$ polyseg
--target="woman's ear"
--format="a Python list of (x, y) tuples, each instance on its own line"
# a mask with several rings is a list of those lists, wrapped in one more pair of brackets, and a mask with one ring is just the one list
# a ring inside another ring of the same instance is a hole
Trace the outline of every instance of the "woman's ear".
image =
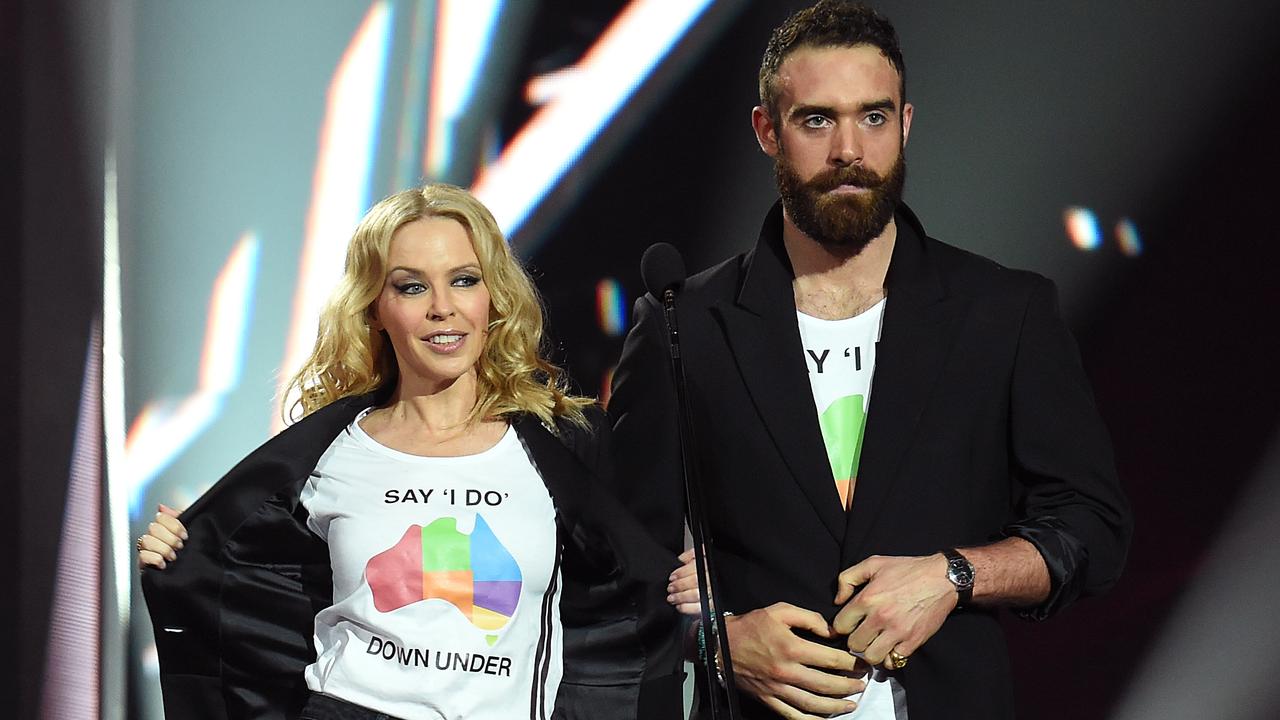
[(376, 305), (371, 305), (366, 311), (366, 325), (376, 331), (383, 331), (385, 328), (378, 317)]

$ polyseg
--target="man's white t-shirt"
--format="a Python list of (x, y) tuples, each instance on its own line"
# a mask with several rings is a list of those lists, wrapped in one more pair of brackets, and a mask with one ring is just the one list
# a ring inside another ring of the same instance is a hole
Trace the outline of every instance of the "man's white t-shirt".
[[(875, 366), (876, 344), (879, 340), (886, 301), (882, 300), (855, 317), (838, 320), (824, 320), (796, 312), (813, 396), (833, 478), (842, 507), (847, 511), (855, 501), (854, 496)], [(876, 667), (868, 677), (865, 691), (849, 698), (859, 704), (853, 713), (835, 716), (844, 720), (896, 720), (895, 704), (901, 705), (905, 717), (905, 696), (900, 684), (886, 672)]]
[(855, 487), (875, 363), (876, 344), (879, 339), (885, 304), (883, 300), (853, 318), (826, 321), (797, 312), (798, 323), (813, 395), (833, 477), (843, 507), (847, 510)]
[(407, 720), (550, 717), (562, 672), (559, 549), (553, 502), (516, 432), (510, 427), (494, 447), (475, 455), (460, 457), (422, 457), (399, 452), (379, 444), (358, 426), (364, 412), (332, 442), (304, 487), (300, 499), (309, 513), (308, 526), (328, 543), (333, 574), (333, 605), (317, 614), (315, 628), (316, 661), (303, 672), (309, 689)]

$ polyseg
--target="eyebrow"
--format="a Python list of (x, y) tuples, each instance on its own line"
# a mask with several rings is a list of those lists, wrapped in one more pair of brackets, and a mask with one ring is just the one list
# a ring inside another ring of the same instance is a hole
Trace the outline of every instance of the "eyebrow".
[[(421, 269), (405, 266), (396, 266), (389, 269), (387, 273), (388, 276), (397, 271), (402, 271), (412, 275), (418, 276), (426, 274)], [(451, 274), (467, 270), (471, 270), (478, 273), (482, 271), (479, 265), (475, 263), (469, 263), (449, 269), (446, 274)]]
[[(793, 119), (800, 116), (817, 115), (834, 116), (838, 114), (834, 107), (822, 105), (805, 104), (794, 107), (789, 114), (789, 118)], [(860, 113), (864, 113), (876, 110), (894, 112), (898, 108), (892, 99), (887, 97), (878, 100), (861, 103), (856, 110)]]

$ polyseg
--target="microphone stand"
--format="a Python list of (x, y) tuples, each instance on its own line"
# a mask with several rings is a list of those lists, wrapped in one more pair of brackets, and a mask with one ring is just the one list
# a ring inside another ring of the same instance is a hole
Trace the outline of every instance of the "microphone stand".
[[(739, 717), (735, 677), (722, 608), (715, 593), (717, 578), (711, 555), (712, 539), (706, 520), (704, 499), (695, 449), (696, 445), (691, 408), (680, 350), (675, 289), (669, 288), (662, 292), (663, 315), (669, 333), (671, 364), (677, 396), (679, 430), (689, 527), (693, 542), (698, 583), (700, 592), (702, 646), (708, 654), (703, 668), (711, 709), (711, 717), (715, 720), (724, 717), (735, 720)], [(724, 687), (727, 706), (723, 708), (717, 683)]]

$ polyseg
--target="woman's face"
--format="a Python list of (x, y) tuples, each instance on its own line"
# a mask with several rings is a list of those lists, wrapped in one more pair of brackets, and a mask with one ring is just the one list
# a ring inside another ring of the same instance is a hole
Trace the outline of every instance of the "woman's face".
[(473, 375), (484, 346), (489, 321), (490, 298), (476, 253), (465, 229), (456, 220), (432, 216), (411, 222), (396, 231), (391, 240), (384, 286), (374, 305), (374, 326), (386, 331), (394, 350), (400, 374), (401, 389), (413, 392), (436, 392), (449, 386), (460, 377)]

